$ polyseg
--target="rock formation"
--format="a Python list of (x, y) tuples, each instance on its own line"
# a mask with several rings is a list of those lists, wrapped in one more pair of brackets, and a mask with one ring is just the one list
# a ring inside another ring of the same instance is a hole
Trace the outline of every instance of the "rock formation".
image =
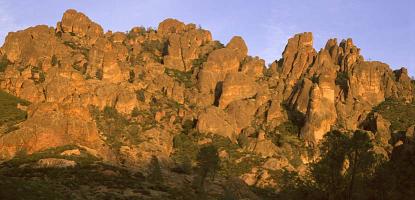
[[(87, 149), (96, 156), (111, 164), (141, 170), (155, 155), (163, 166), (175, 166), (174, 156), (179, 151), (173, 141), (181, 134), (198, 138), (217, 136), (229, 139), (233, 145), (240, 145), (239, 151), (262, 159), (269, 158), (265, 165), (255, 172), (246, 172), (244, 176), (254, 184), (266, 186), (270, 177), (267, 170), (287, 169), (298, 170), (305, 165), (288, 163), (295, 159), (300, 160), (307, 156), (293, 153), (292, 146), (282, 143), (291, 137), (315, 147), (328, 131), (336, 129), (353, 130), (364, 128), (376, 133), (380, 141), (386, 144), (391, 137), (390, 124), (380, 115), (371, 113), (372, 109), (387, 99), (393, 98), (408, 103), (414, 100), (414, 86), (405, 68), (393, 71), (387, 64), (375, 61), (366, 61), (351, 39), (343, 40), (338, 44), (336, 39), (330, 39), (324, 48), (317, 52), (313, 46), (313, 34), (308, 32), (298, 34), (289, 39), (281, 59), (275, 61), (267, 68), (264, 60), (248, 55), (248, 49), (241, 36), (234, 36), (226, 46), (212, 39), (210, 31), (172, 19), (167, 19), (160, 23), (157, 30), (136, 27), (127, 32), (104, 32), (102, 27), (83, 14), (74, 10), (67, 10), (55, 28), (41, 25), (10, 33), (0, 49), (0, 58), (8, 62), (0, 73), (0, 89), (31, 103), (27, 108), (27, 119), (15, 125), (16, 129), (4, 133), (0, 131), (0, 161), (10, 160), (21, 151), (31, 154), (54, 147), (74, 145)], [(53, 159), (39, 161), (38, 166), (75, 167), (76, 163)], [(195, 142), (206, 141), (212, 143), (212, 138)], [(248, 155), (239, 159), (253, 159)], [(265, 175), (260, 179), (259, 172)]]

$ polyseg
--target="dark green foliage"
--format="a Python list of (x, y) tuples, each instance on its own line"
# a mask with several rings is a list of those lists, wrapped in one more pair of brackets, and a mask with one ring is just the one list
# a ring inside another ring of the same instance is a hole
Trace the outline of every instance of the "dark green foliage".
[(192, 76), (192, 73), (190, 72), (185, 72), (175, 69), (165, 68), (165, 74), (173, 78), (177, 81), (184, 84), (186, 88), (190, 88), (194, 86), (195, 84), (191, 76)]
[(150, 167), (149, 165), (150, 172), (148, 178), (149, 181), (156, 184), (161, 184), (164, 182), (163, 178), (159, 161), (157, 157), (153, 155), (151, 160), (150, 163)]
[[(224, 159), (220, 162), (220, 167), (217, 172), (222, 176), (229, 177), (237, 177), (243, 174), (248, 172), (255, 166), (261, 165), (264, 161), (264, 159), (256, 155), (245, 152), (240, 152), (238, 149), (240, 148), (238, 144), (233, 143), (229, 138), (216, 135), (212, 135), (210, 138), (212, 139), (212, 143), (215, 147), (221, 151), (224, 150), (228, 154), (228, 158)], [(235, 160), (239, 160), (240, 159), (243, 161), (238, 162)]]
[(131, 113), (132, 118), (133, 117), (136, 117), (140, 115), (140, 110), (136, 107), (134, 107)]
[(58, 60), (56, 56), (57, 55), (53, 55), (51, 59), (51, 63), (53, 67), (54, 66), (58, 65)]
[(0, 59), (0, 72), (4, 72), (6, 68), (10, 63), (10, 61), (8, 60), (6, 55), (3, 55)]
[(72, 67), (76, 70), (83, 74), (85, 74), (87, 69), (87, 63), (85, 63), (85, 64), (81, 66), (77, 64), (74, 64)]
[(29, 102), (18, 98), (1, 90), (0, 91), (0, 126), (5, 124), (9, 127), (13, 127), (13, 125), (25, 120), (27, 116), (26, 112), (17, 108), (17, 104), (20, 104), (26, 106), (30, 104)]
[(391, 122), (391, 124), (390, 129), (393, 131), (397, 130), (401, 130), (406, 131), (407, 128), (412, 125), (415, 124), (415, 103), (405, 103), (401, 101), (395, 99), (389, 98), (377, 106), (373, 109), (374, 112), (378, 112), (380, 114), (386, 119)]
[(277, 126), (276, 130), (281, 134), (286, 135), (297, 135), (299, 133), (300, 129), (300, 127), (292, 122), (291, 121), (287, 121), (285, 122), (284, 122), (278, 126)]
[(174, 153), (172, 156), (173, 159), (176, 163), (183, 164), (186, 162), (193, 161), (191, 160), (196, 160), (197, 154), (199, 149), (198, 148), (196, 139), (189, 134), (190, 135), (182, 133), (177, 135), (173, 138), (173, 146), (175, 149)]
[(347, 72), (338, 72), (335, 80), (335, 84), (340, 86), (340, 87), (345, 93), (346, 95), (348, 92), (348, 86), (349, 76)]
[(368, 132), (358, 130), (354, 132), (351, 137), (348, 133), (343, 133), (339, 131), (333, 131), (326, 134), (320, 146), (321, 158), (309, 166), (310, 173), (304, 177), (300, 177), (293, 173), (285, 173), (283, 176), (284, 183), (282, 195), (286, 199), (367, 199), (368, 183), (373, 175), (379, 160), (372, 150), (373, 145)]
[(207, 61), (207, 59), (208, 55), (206, 55), (208, 54), (204, 55), (194, 60), (193, 61), (193, 70), (196, 69), (198, 69), (202, 67), (203, 63)]
[(185, 133), (189, 133), (191, 130), (192, 129), (194, 128), (195, 124), (193, 120), (190, 120), (188, 119), (184, 121), (182, 126), (184, 134)]
[(103, 70), (102, 69), (98, 69), (96, 72), (95, 76), (98, 80), (102, 80), (103, 76)]
[(197, 156), (197, 161), (199, 169), (199, 183), (197, 183), (197, 184), (201, 190), (204, 190), (204, 182), (208, 175), (211, 175), (212, 179), (214, 177), (220, 165), (220, 161), (218, 153), (218, 148), (213, 145), (207, 145), (209, 146), (202, 147), (199, 152)]
[(388, 200), (389, 199), (412, 199), (415, 195), (415, 164), (414, 160), (415, 156), (415, 142), (410, 140), (406, 140), (404, 144), (394, 148), (390, 161), (383, 163), (384, 164), (377, 169), (374, 177), (370, 184), (372, 195), (378, 199)]
[(34, 84), (39, 84), (44, 82), (45, 80), (45, 72), (39, 67), (32, 67), (31, 71), (32, 75), (32, 78), (31, 79), (36, 83)]
[[(0, 199), (5, 199), (5, 200), (9, 199), (24, 200), (47, 199), (53, 199), (58, 200), (71, 199), (70, 195), (66, 196), (61, 191), (57, 189), (55, 184), (52, 182), (40, 180), (27, 180), (15, 178), (4, 177), (0, 176)], [(50, 190), (54, 187), (55, 189)]]
[(103, 111), (101, 111), (95, 107), (90, 107), (90, 112), (94, 115), (98, 128), (106, 138), (105, 142), (117, 152), (122, 145), (136, 145), (140, 143), (138, 139), (138, 135), (140, 130), (138, 122), (131, 121), (129, 120), (121, 114), (117, 112), (118, 111), (114, 108), (106, 106)]
[(129, 77), (128, 82), (133, 83), (135, 78), (135, 74), (133, 70), (130, 70), (129, 75)]
[(78, 47), (74, 42), (68, 41), (64, 41), (63, 43), (73, 49), (77, 49)]
[[(141, 193), (145, 193), (149, 191), (148, 187), (155, 189), (158, 187), (142, 184), (145, 180), (143, 176), (138, 173), (134, 174), (124, 169), (108, 165), (103, 163), (97, 158), (91, 155), (84, 149), (77, 146), (69, 145), (45, 150), (28, 156), (17, 157), (0, 165), (0, 199), (20, 199), (24, 200), (47, 199), (125, 199), (124, 191), (127, 189), (132, 189), (136, 192)], [(31, 167), (41, 158), (61, 158), (76, 161), (77, 165), (72, 168), (35, 168)], [(76, 148), (81, 151), (81, 155), (77, 156), (64, 156), (60, 155), (63, 151)], [(118, 175), (106, 175), (104, 171), (111, 171)], [(103, 187), (108, 188), (107, 192), (99, 189)], [(88, 186), (86, 190), (84, 186)]]
[(136, 96), (137, 100), (142, 101), (140, 102), (145, 102), (145, 91), (142, 89), (136, 91)]
[[(165, 52), (166, 45), (165, 42), (158, 40), (146, 40), (141, 44), (142, 46), (142, 50), (145, 52), (150, 52), (154, 54), (158, 54), (158, 52), (163, 53)], [(159, 58), (158, 60), (160, 60)]]

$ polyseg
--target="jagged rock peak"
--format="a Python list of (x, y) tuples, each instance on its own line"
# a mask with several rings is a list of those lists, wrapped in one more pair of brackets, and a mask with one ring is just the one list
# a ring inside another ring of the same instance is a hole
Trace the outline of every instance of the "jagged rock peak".
[(60, 31), (74, 34), (81, 37), (88, 35), (93, 36), (98, 36), (103, 34), (103, 30), (101, 26), (91, 20), (84, 14), (73, 9), (68, 9), (63, 15), (61, 22), (58, 22), (57, 26), (57, 30)]

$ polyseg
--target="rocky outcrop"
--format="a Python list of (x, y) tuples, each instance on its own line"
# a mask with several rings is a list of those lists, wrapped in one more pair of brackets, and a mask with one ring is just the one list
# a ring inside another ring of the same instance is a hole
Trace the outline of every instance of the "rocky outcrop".
[(309, 66), (313, 63), (316, 52), (313, 47), (313, 40), (312, 33), (307, 32), (307, 33), (298, 34), (288, 40), (288, 44), (286, 46), (281, 59), (278, 64), (282, 66), (280, 70), (280, 76), (284, 81), (285, 87), (283, 95), (284, 95), (284, 99), (288, 98), (291, 93), (294, 86), (300, 77), (305, 73)]
[(62, 18), (62, 21), (57, 24), (58, 31), (61, 31), (65, 33), (71, 33), (79, 37), (89, 37), (92, 39), (97, 38), (103, 34), (103, 30), (101, 26), (90, 20), (87, 16), (82, 13), (78, 12), (75, 10), (70, 9), (65, 12)]
[(201, 45), (206, 45), (212, 40), (210, 32), (202, 29), (197, 29), (192, 25), (189, 30), (181, 34), (173, 34), (168, 37), (168, 51), (166, 56), (164, 56), (164, 64), (169, 68), (176, 69), (182, 71), (190, 71), (193, 67), (193, 62), (201, 56), (205, 52)]
[(258, 86), (254, 80), (246, 75), (243, 74), (239, 72), (235, 73), (229, 73), (224, 80), (222, 86), (222, 91), (220, 96), (219, 105), (220, 108), (226, 108), (228, 105), (230, 103), (237, 100), (241, 100), (254, 97), (256, 95)]
[(19, 125), (19, 129), (13, 132), (0, 137), (0, 159), (2, 160), (10, 158), (22, 151), (29, 154), (50, 148), (68, 145), (75, 145), (84, 146), (90, 149), (96, 150), (99, 156), (109, 161), (113, 159), (112, 155), (102, 139), (90, 114), (88, 109), (78, 105), (74, 104), (59, 105), (54, 103), (42, 103), (31, 105), (28, 109), (28, 120)]
[[(279, 134), (286, 129), (303, 138), (310, 144), (316, 145), (330, 129), (353, 130), (364, 127), (367, 117), (375, 106), (389, 98), (394, 98), (408, 103), (413, 101), (414, 87), (405, 68), (393, 71), (384, 63), (365, 60), (351, 39), (343, 40), (338, 44), (336, 39), (330, 39), (318, 53), (313, 47), (313, 37), (311, 33), (301, 33), (290, 38), (280, 60), (275, 61), (267, 68), (263, 59), (248, 55), (248, 49), (242, 37), (234, 36), (226, 46), (213, 39), (210, 32), (192, 24), (186, 24), (175, 19), (167, 19), (160, 23), (157, 30), (135, 27), (126, 33), (109, 31), (105, 33), (101, 27), (83, 14), (69, 9), (55, 27), (37, 26), (9, 34), (0, 50), (1, 67), (0, 78), (0, 89), (32, 103), (28, 108), (28, 118), (9, 132), (0, 134), (0, 150), (2, 159), (8, 159), (22, 150), (32, 153), (49, 148), (67, 145), (77, 145), (94, 150), (98, 156), (113, 163), (138, 169), (142, 165), (146, 165), (154, 155), (167, 167), (172, 163), (171, 156), (174, 152), (173, 139), (178, 133), (191, 134), (203, 133), (199, 137), (209, 137), (210, 133), (229, 138), (234, 143), (246, 136), (245, 144), (237, 151), (271, 158), (264, 167), (269, 171), (283, 166), (291, 168), (282, 157), (279, 161), (281, 147), (275, 144)], [(132, 135), (119, 134), (122, 142), (109, 145), (109, 141), (104, 135), (105, 130), (98, 130), (100, 123), (112, 123), (111, 119), (129, 128), (123, 131)], [(383, 144), (390, 140), (389, 123), (379, 115), (375, 115), (371, 129)], [(255, 173), (256, 183), (260, 185), (270, 178), (269, 173), (262, 172)], [(90, 116), (91, 107), (112, 116), (102, 122), (102, 116)], [(266, 139), (265, 135), (275, 137)]]
[(225, 112), (223, 110), (213, 106), (209, 107), (199, 115), (197, 125), (197, 130), (201, 133), (210, 133), (217, 134), (222, 136), (227, 137), (233, 141), (235, 141), (237, 136), (236, 127), (236, 121)]

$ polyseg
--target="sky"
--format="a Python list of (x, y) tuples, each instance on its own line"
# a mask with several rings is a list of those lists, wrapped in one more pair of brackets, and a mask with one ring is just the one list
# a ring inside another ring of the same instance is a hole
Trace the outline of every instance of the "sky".
[(361, 54), (368, 60), (376, 60), (388, 63), (394, 70), (402, 67), (407, 67), (411, 75), (415, 77), (415, 0), (301, 0), (257, 0), (253, 1), (243, 0), (121, 0), (114, 1), (100, 0), (0, 0), (0, 46), (8, 32), (14, 31), (41, 24), (56, 26), (56, 22), (60, 20), (64, 11), (70, 8), (83, 12), (106, 30), (119, 31), (126, 31), (135, 26), (157, 27), (160, 22), (167, 18), (175, 18), (186, 23), (194, 23), (212, 32), (213, 38), (225, 44), (235, 35), (242, 36), (247, 44), (250, 55), (261, 57), (269, 63), (280, 58), (288, 39), (297, 33), (306, 32), (313, 32), (314, 42), (314, 47), (317, 51), (324, 46), (327, 40), (331, 38), (338, 38), (338, 43), (343, 39), (352, 38), (356, 46), (361, 47)]

